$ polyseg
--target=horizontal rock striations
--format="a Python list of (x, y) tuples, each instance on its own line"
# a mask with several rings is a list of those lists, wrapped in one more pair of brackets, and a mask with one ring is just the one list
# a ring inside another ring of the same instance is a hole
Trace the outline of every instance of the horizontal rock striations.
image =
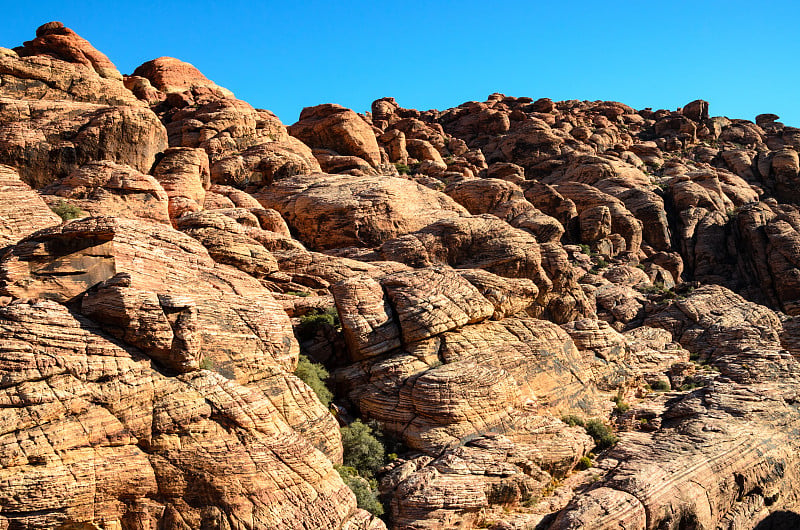
[[(229, 529), (422, 529), (795, 528), (800, 520), (799, 456), (800, 302), (799, 130), (766, 113), (752, 121), (712, 116), (710, 103), (697, 99), (676, 110), (635, 109), (615, 101), (557, 101), (496, 94), (443, 111), (406, 109), (390, 96), (376, 100), (365, 114), (332, 103), (308, 107), (287, 127), (269, 110), (255, 108), (178, 58), (159, 57), (122, 76), (111, 60), (63, 24), (51, 21), (20, 47), (0, 49), (0, 528)], [(361, 427), (377, 435), (354, 448), (351, 434)]]

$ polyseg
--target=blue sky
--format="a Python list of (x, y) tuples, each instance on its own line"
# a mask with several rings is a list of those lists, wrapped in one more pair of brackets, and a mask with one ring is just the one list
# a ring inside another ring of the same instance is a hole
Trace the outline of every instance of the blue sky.
[(179, 2), (11, 2), (1, 0), (0, 46), (11, 47), (33, 38), (36, 27), (50, 20), (61, 20), (105, 53), (126, 74), (144, 61), (160, 56), (172, 56), (193, 63), (208, 77), (255, 106), (272, 110), (288, 125), (296, 121), (303, 107), (333, 101), (363, 113), (377, 97), (394, 96), (402, 106), (421, 109), (451, 107), (470, 100), (484, 100), (492, 92), (537, 98), (621, 101), (636, 108), (676, 108), (696, 98), (710, 100), (710, 114), (753, 120), (758, 113), (777, 113), (786, 125), (800, 126), (800, 107), (797, 100), (800, 84), (800, 2), (680, 1), (592, 2), (581, 1), (515, 2), (428, 2), (413, 0), (402, 2), (264, 2), (257, 6), (239, 0)]

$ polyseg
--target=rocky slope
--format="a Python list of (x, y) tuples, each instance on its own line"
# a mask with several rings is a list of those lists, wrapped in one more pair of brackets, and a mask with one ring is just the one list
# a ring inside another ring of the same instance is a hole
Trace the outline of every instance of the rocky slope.
[[(404, 109), (392, 98), (378, 99), (364, 115), (331, 103), (306, 108), (289, 128), (269, 111), (254, 108), (179, 59), (158, 57), (124, 77), (107, 57), (62, 24), (51, 21), (20, 47), (0, 52), (0, 528), (214, 529), (303, 528), (357, 529), (794, 528), (800, 520), (800, 195), (800, 131), (765, 113), (753, 122), (710, 116), (708, 103), (698, 99), (675, 111), (631, 108), (623, 104), (491, 96), (444, 111)], [(339, 428), (357, 418), (372, 421), (399, 450), (378, 473), (383, 520), (365, 511), (342, 477), (343, 445)], [(329, 409), (296, 372), (300, 351), (327, 367), (335, 401)]]

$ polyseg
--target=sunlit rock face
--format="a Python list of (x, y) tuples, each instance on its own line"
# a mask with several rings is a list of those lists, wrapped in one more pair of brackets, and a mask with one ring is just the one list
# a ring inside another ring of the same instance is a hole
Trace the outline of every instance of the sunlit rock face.
[[(63, 24), (51, 21), (22, 46), (0, 52), (0, 528), (246, 529), (667, 528), (747, 529), (797, 526), (799, 507), (800, 277), (797, 130), (764, 113), (753, 122), (711, 116), (709, 103), (698, 99), (677, 110), (637, 110), (618, 102), (557, 101), (497, 95), (442, 111), (406, 109), (391, 96), (376, 100), (365, 114), (333, 104), (309, 105), (288, 128), (269, 110), (256, 109), (178, 58), (156, 57), (123, 76), (108, 58)], [(359, 460), (339, 428), (357, 419), (369, 424), (390, 456), (371, 482), (354, 480), (338, 465)], [(324, 406), (316, 392), (322, 384), (298, 369), (300, 354), (326, 366), (333, 404)]]

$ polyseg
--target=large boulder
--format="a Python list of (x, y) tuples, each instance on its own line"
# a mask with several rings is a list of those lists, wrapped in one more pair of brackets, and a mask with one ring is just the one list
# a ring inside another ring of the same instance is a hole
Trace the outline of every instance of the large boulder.
[(106, 56), (97, 50), (87, 41), (59, 22), (53, 21), (40, 26), (36, 31), (36, 38), (26, 42), (15, 50), (21, 57), (41, 55), (54, 57), (67, 62), (79, 64), (92, 68), (102, 77), (122, 81), (122, 76), (114, 65)]
[(304, 108), (297, 123), (289, 127), (289, 133), (303, 142), (313, 148), (331, 149), (342, 155), (356, 156), (365, 160), (374, 167), (381, 163), (380, 153), (377, 141), (370, 125), (363, 119), (351, 110), (336, 104), (325, 104), (312, 107)]
[(286, 178), (260, 190), (255, 196), (265, 207), (279, 211), (301, 241), (316, 249), (325, 249), (349, 246), (376, 246), (390, 239), (419, 229), (438, 220), (466, 215), (467, 211), (445, 195), (405, 179), (390, 177), (355, 176), (316, 174)]
[(132, 75), (148, 79), (153, 87), (164, 93), (182, 92), (199, 87), (210, 88), (221, 92), (227, 96), (233, 98), (233, 93), (217, 85), (208, 79), (196, 68), (192, 64), (170, 57), (161, 57), (144, 63), (136, 68)]
[(109, 107), (92, 104), (63, 101), (41, 101), (8, 99), (0, 97), (0, 162), (15, 167), (24, 181), (35, 188), (42, 187), (64, 177), (87, 162), (105, 160), (127, 165), (142, 173), (149, 173), (157, 155), (167, 147), (164, 126), (150, 110), (139, 106), (121, 106)]

